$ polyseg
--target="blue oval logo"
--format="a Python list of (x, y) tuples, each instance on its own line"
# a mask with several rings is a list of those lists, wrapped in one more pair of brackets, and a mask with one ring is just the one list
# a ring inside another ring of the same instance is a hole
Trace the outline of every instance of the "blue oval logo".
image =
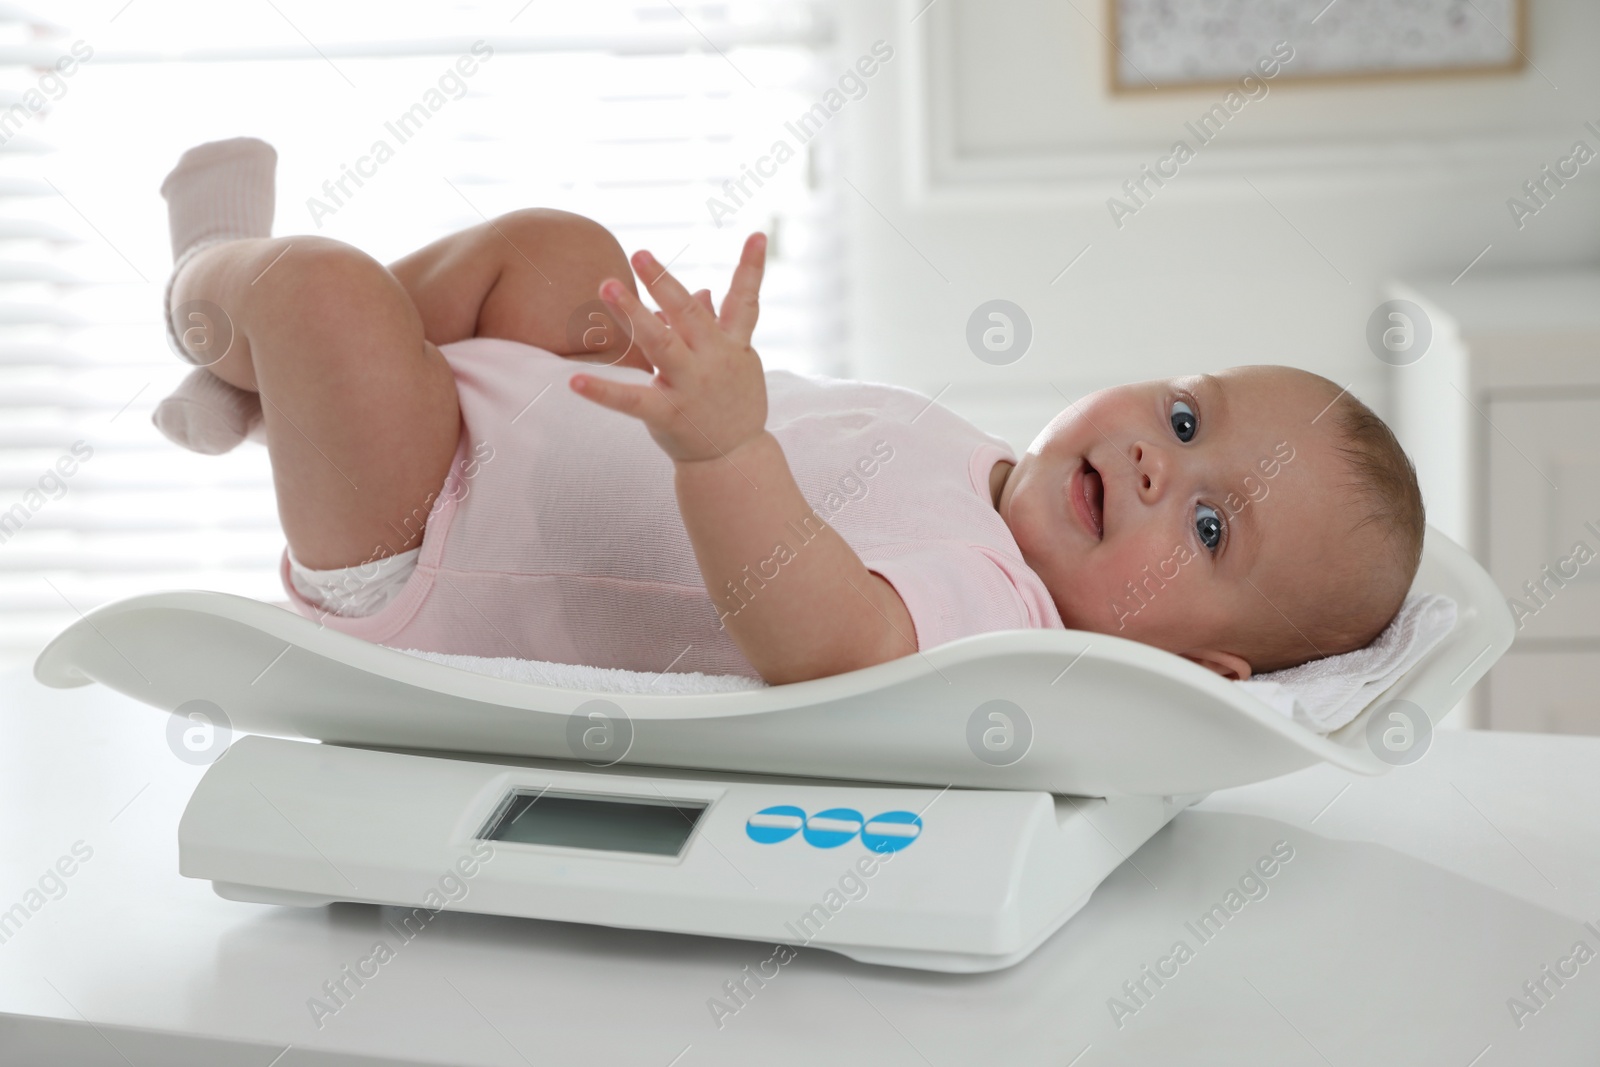
[(847, 808), (828, 809), (808, 816), (803, 809), (792, 805), (774, 805), (755, 813), (747, 819), (746, 832), (750, 839), (761, 844), (778, 844), (798, 834), (812, 847), (824, 849), (836, 848), (857, 837), (868, 850), (881, 853), (900, 851), (921, 836), (924, 825), (919, 815), (909, 811), (888, 811), (865, 820), (859, 811)]
[(757, 843), (772, 844), (787, 840), (800, 830), (805, 824), (805, 813), (802, 808), (786, 805), (779, 805), (766, 808), (748, 818), (746, 828), (747, 835)]
[(805, 840), (815, 848), (833, 848), (843, 844), (859, 834), (865, 821), (859, 812), (849, 808), (833, 808), (813, 815), (806, 819), (804, 834)]
[(923, 827), (922, 821), (916, 813), (905, 811), (891, 811), (876, 816), (864, 825), (861, 835), (862, 844), (872, 851), (881, 853), (894, 852), (904, 848), (919, 837)]

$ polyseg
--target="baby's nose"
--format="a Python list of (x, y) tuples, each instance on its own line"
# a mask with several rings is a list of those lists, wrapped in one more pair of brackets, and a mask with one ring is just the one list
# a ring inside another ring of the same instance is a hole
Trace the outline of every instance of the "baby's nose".
[(1134, 442), (1130, 449), (1130, 454), (1137, 476), (1137, 488), (1142, 497), (1148, 500), (1152, 500), (1159, 496), (1164, 486), (1167, 472), (1167, 460), (1164, 450), (1145, 442)]

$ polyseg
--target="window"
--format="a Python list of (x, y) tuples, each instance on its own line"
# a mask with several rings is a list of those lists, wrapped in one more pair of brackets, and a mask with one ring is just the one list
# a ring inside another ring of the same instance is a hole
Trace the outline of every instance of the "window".
[[(10, 65), (0, 76), (0, 426), (0, 666), (29, 661), (52, 635), (97, 604), (156, 589), (205, 588), (282, 601), (276, 567), (282, 544), (265, 449), (250, 441), (224, 457), (194, 456), (165, 441), (148, 421), (152, 408), (190, 369), (166, 348), (158, 309), (171, 261), (160, 182), (184, 149), (203, 141), (248, 133), (279, 149), (275, 234), (318, 233), (351, 242), (387, 262), (445, 233), (522, 206), (554, 206), (588, 215), (611, 227), (627, 250), (648, 246), (693, 288), (708, 287), (720, 298), (744, 233), (766, 228), (773, 247), (756, 342), (768, 366), (839, 373), (840, 302), (827, 135), (816, 138), (727, 214), (707, 204), (769, 149), (789, 118), (810, 108), (833, 76), (831, 12), (821, 3), (529, 2), (394, 2), (332, 5), (290, 0), (225, 5), (184, 0), (53, 0), (47, 13), (0, 12)], [(325, 190), (383, 138), (395, 151), (361, 187), (335, 201)], [(435, 89), (443, 102), (400, 143), (389, 125)], [(469, 78), (453, 73), (453, 63), (481, 40), (493, 53)]]

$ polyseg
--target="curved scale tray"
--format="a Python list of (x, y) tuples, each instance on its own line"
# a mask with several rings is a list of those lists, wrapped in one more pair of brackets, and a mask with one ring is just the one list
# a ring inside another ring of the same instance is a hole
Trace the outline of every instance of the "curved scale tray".
[[(421, 659), (327, 629), (290, 611), (244, 597), (208, 591), (175, 591), (137, 596), (96, 608), (54, 638), (34, 663), (37, 680), (61, 689), (96, 681), (164, 711), (201, 699), (219, 707), (234, 730), (357, 745), (563, 759), (595, 759), (576, 739), (590, 722), (570, 714), (592, 700), (605, 700), (621, 763), (943, 786), (1033, 790), (1089, 796), (1193, 794), (1270, 778), (1324, 761), (1367, 775), (1388, 770), (1365, 743), (1366, 713), (1327, 738), (1289, 721), (1227, 680), (1175, 655), (1117, 637), (1078, 631), (1016, 630), (981, 634), (849, 674), (751, 691), (696, 695), (593, 693), (493, 678)], [(1415, 589), (1449, 594), (1459, 607), (1452, 633), (1384, 696), (1412, 700), (1438, 721), (1511, 643), (1512, 616), (1488, 576), (1465, 551), (1431, 529)], [(982, 731), (1010, 723), (1012, 746), (996, 756), (981, 744)]]

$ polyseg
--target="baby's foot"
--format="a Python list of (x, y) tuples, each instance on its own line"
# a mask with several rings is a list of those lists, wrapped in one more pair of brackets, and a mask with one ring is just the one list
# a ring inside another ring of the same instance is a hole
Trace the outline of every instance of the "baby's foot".
[(213, 455), (230, 451), (248, 436), (259, 440), (262, 421), (262, 409), (259, 395), (224, 382), (204, 368), (197, 368), (189, 373), (177, 389), (157, 405), (151, 419), (161, 433), (173, 442), (198, 453)]
[[(158, 405), (151, 419), (162, 433), (179, 445), (207, 455), (229, 451), (248, 435), (260, 440), (261, 410), (259, 396), (225, 383), (203, 368), (223, 355), (226, 349), (211, 356), (185, 348), (174, 323), (171, 300), (174, 283), (184, 266), (203, 248), (227, 240), (270, 236), (274, 210), (275, 149), (255, 138), (237, 138), (203, 144), (186, 151), (160, 188), (168, 204), (174, 267), (163, 294), (164, 323), (169, 346), (181, 358), (202, 368), (190, 374), (173, 394)], [(185, 310), (185, 332), (196, 317), (216, 317), (220, 309)], [(215, 330), (201, 331), (209, 338)]]
[(159, 189), (168, 206), (174, 268), (163, 297), (168, 343), (187, 362), (200, 364), (204, 361), (184, 349), (172, 320), (171, 295), (174, 281), (188, 260), (199, 250), (211, 244), (232, 239), (270, 236), (274, 211), (274, 175), (277, 156), (271, 145), (254, 138), (237, 138), (203, 144), (186, 151)]

